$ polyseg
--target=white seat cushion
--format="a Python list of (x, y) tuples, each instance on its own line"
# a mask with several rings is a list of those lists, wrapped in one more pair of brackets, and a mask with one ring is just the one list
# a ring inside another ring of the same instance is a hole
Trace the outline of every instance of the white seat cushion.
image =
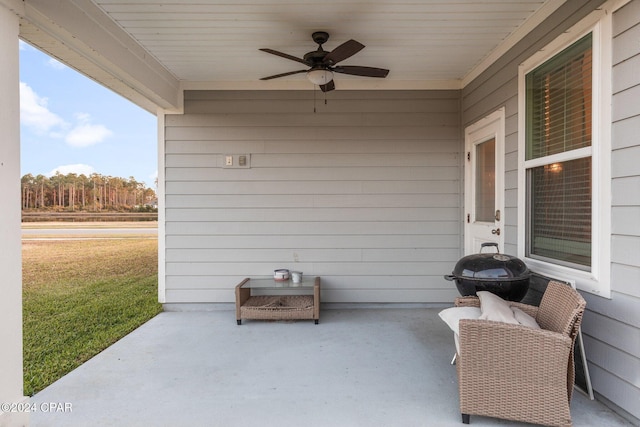
[(488, 291), (478, 291), (477, 294), (480, 300), (481, 310), (482, 313), (480, 319), (520, 325), (539, 329), (540, 327), (534, 318), (517, 307), (511, 306), (511, 303)]
[(450, 307), (439, 312), (440, 317), (449, 327), (454, 333), (454, 339), (456, 347), (456, 351), (459, 352), (459, 321), (462, 319), (479, 319), (482, 313), (480, 308), (476, 307)]
[(508, 302), (493, 293), (486, 291), (478, 291), (477, 294), (480, 300), (480, 306), (482, 314), (479, 319), (514, 324), (519, 324)]

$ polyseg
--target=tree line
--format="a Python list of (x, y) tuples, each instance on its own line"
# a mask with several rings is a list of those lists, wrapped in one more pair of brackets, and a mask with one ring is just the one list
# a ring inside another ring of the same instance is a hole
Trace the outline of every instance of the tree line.
[(21, 180), (22, 186), (21, 206), (23, 211), (38, 210), (63, 211), (88, 211), (95, 212), (108, 211), (149, 212), (157, 210), (157, 196), (155, 191), (144, 183), (136, 181), (134, 177), (124, 178), (108, 176), (95, 173), (88, 175), (71, 173), (64, 175), (58, 172), (54, 176), (48, 177), (40, 174), (36, 176), (29, 174), (24, 175)]

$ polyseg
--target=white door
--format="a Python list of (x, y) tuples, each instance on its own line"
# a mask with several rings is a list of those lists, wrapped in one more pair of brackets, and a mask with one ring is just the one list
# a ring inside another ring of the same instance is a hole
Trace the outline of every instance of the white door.
[[(497, 243), (500, 252), (504, 252), (504, 158), (505, 120), (504, 107), (465, 129), (465, 251), (466, 255), (480, 252), (482, 243)], [(492, 252), (496, 248), (489, 248), (482, 252)]]

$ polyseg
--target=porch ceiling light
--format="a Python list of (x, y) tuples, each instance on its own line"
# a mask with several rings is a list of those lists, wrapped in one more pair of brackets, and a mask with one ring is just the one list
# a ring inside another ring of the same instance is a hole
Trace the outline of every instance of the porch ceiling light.
[(333, 75), (332, 71), (326, 69), (318, 68), (309, 70), (306, 74), (309, 81), (316, 85), (324, 85), (328, 83), (333, 80)]

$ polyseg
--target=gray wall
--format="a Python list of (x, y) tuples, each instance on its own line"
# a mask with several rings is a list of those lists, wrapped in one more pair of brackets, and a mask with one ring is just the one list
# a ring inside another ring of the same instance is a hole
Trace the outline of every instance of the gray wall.
[[(323, 302), (450, 302), (457, 293), (451, 283), (443, 280), (443, 274), (450, 273), (461, 253), (461, 139), (459, 91), (336, 91), (329, 93), (327, 106), (321, 92), (317, 92), (317, 113), (314, 113), (314, 93), (310, 91), (233, 92), (229, 91), (188, 91), (185, 95), (185, 115), (166, 115), (166, 302), (233, 302), (233, 288), (243, 277), (272, 275), (274, 268), (288, 268), (323, 277)], [(250, 154), (251, 169), (223, 168), (224, 154)]]
[[(640, 139), (640, 44), (640, 0), (634, 0), (614, 14), (613, 68), (612, 183), (612, 249), (611, 300), (583, 293), (588, 305), (583, 324), (583, 331), (590, 372), (594, 387), (600, 398), (616, 405), (633, 417), (640, 418), (640, 311)], [(506, 236), (505, 253), (517, 253), (517, 175), (518, 65), (582, 18), (603, 1), (579, 2), (569, 1), (490, 68), (464, 89), (462, 98), (463, 124), (467, 126), (502, 106), (506, 106), (506, 153), (505, 164)]]
[(640, 164), (640, 43), (640, 0), (635, 0), (615, 13), (613, 21), (613, 66), (612, 139), (612, 200), (611, 277), (612, 299), (608, 300), (585, 294), (590, 313), (584, 320), (585, 345), (591, 363), (589, 367), (598, 392), (625, 409), (636, 417), (640, 418)]

